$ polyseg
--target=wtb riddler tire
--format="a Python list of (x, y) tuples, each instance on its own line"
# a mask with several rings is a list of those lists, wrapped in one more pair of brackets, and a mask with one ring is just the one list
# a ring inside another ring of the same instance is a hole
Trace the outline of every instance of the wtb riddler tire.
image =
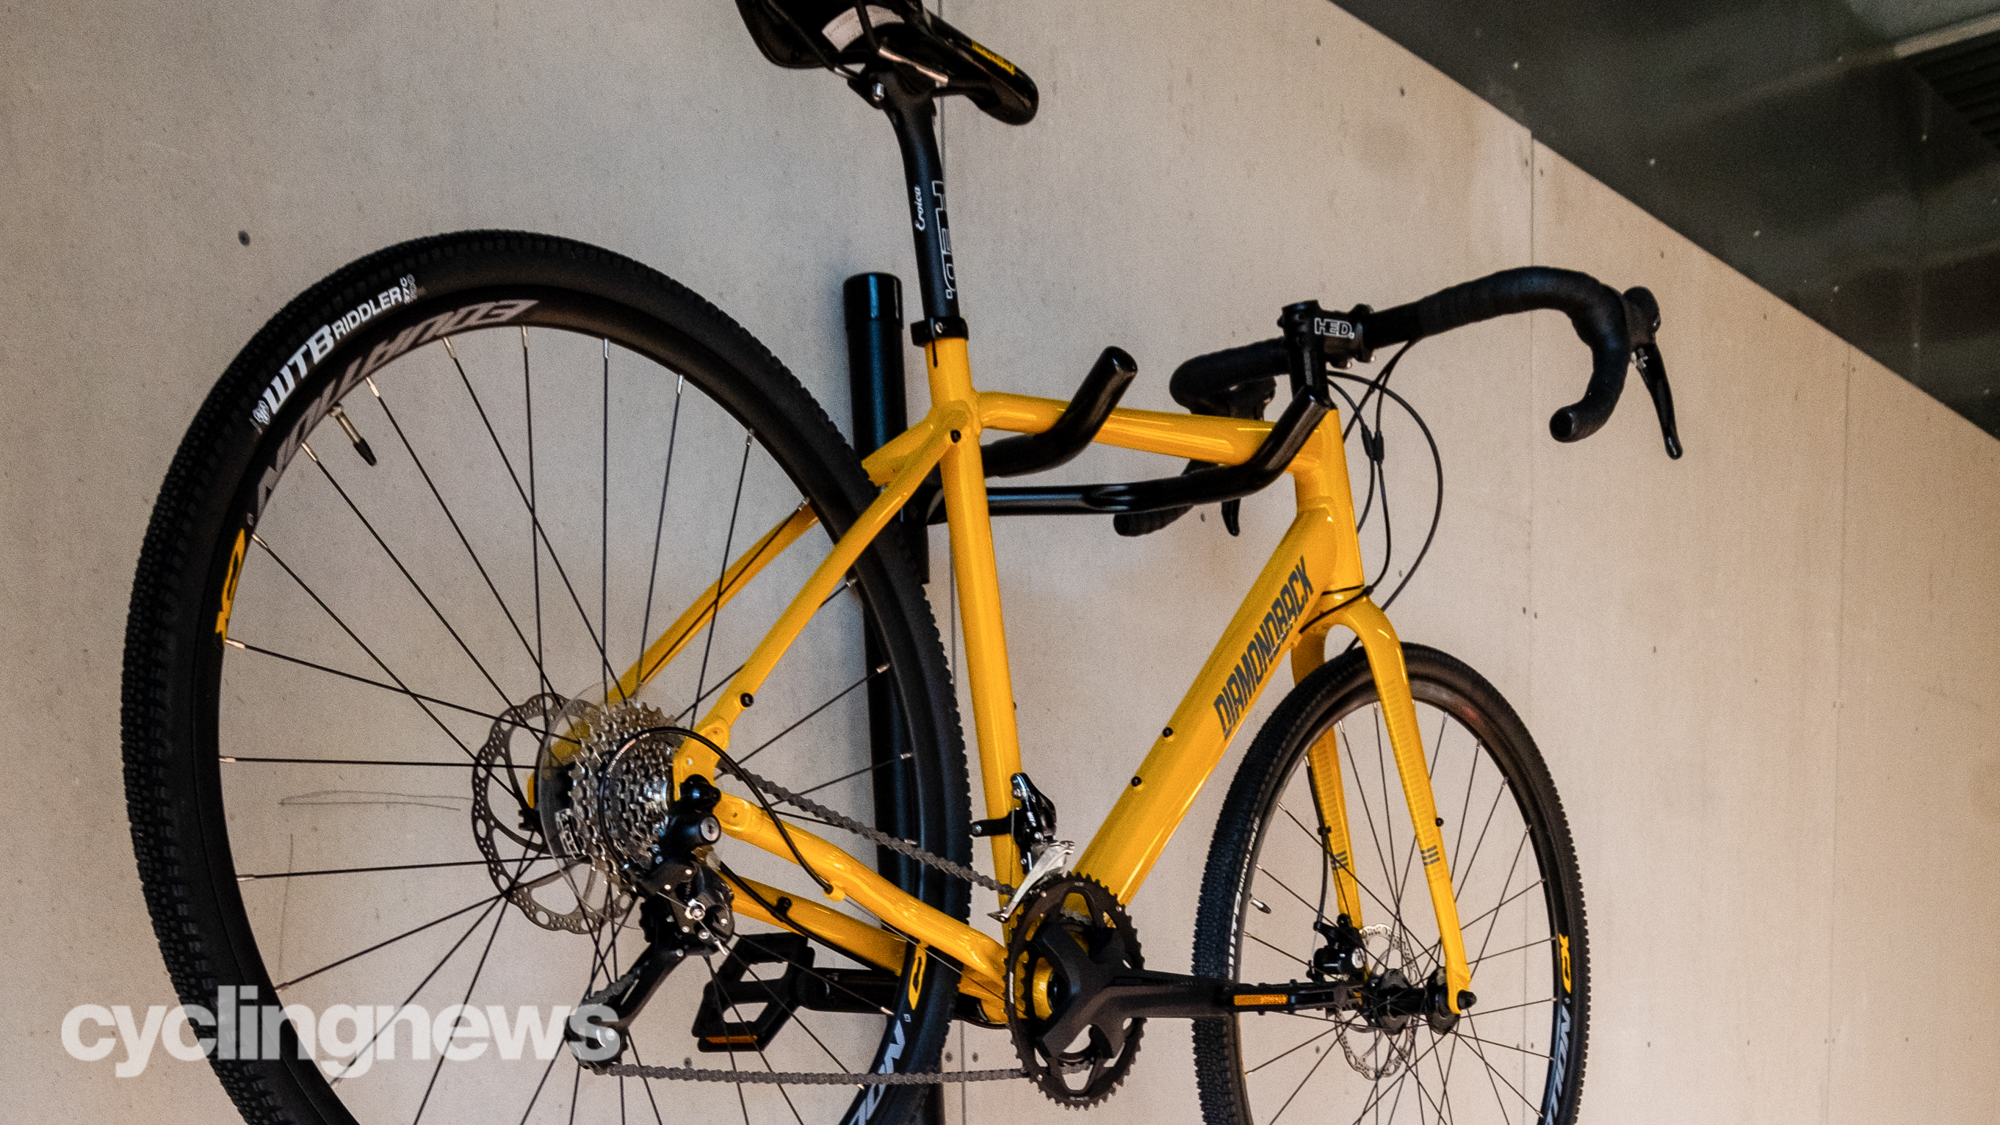
[[(1447, 654), (1413, 644), (1404, 650), (1477, 1001), (1455, 1021), (1370, 1019), (1359, 1012), (1244, 1014), (1195, 1022), (1195, 1049), (1203, 1112), (1208, 1125), (1248, 1125), (1287, 1117), (1307, 1120), (1573, 1122), (1583, 1076), (1590, 974), (1582, 890), (1566, 820), (1544, 762), (1523, 724), (1494, 687)], [(1194, 972), (1246, 982), (1302, 980), (1327, 939), (1314, 927), (1338, 918), (1339, 890), (1322, 832), (1337, 816), (1322, 810), (1308, 766), (1310, 748), (1328, 738), (1337, 752), (1349, 845), (1346, 856), (1371, 973), (1397, 972), (1412, 983), (1429, 979), (1440, 963), (1437, 929), (1369, 665), (1358, 648), (1314, 671), (1282, 701), (1247, 752), (1222, 807), (1205, 874), (1195, 937)]]
[[(793, 1117), (902, 1122), (930, 1092), (923, 1086), (738, 1086), (609, 1078), (582, 1071), (561, 1042), (522, 1038), (522, 1013), (545, 1022), (628, 966), (646, 942), (631, 915), (561, 929), (557, 915), (588, 919), (575, 868), (520, 900), (500, 870), (553, 872), (560, 866), (525, 807), (535, 748), (504, 716), (534, 698), (600, 696), (686, 611), (699, 624), (635, 701), (691, 726), (874, 489), (828, 416), (764, 346), (701, 298), (649, 268), (580, 242), (518, 233), (473, 232), (409, 242), (352, 263), (289, 304), (245, 347), (200, 408), (161, 487), (134, 581), (124, 666), (123, 741), (132, 838), (158, 941), (184, 1005), (299, 1006), (220, 1036), (212, 1066), (248, 1120), (288, 1123), (650, 1116), (670, 1098), (677, 1118)], [(936, 625), (908, 561), (886, 537), (865, 553), (736, 723), (732, 752), (775, 781), (958, 861), (969, 861), (967, 766)], [(917, 958), (861, 1012), (799, 1011), (769, 1044), (699, 1053), (690, 1022), (725, 954), (682, 962), (633, 1026), (626, 1062), (828, 1071), (937, 1069), (957, 990), (950, 966)], [(802, 506), (819, 524), (704, 617), (698, 596)], [(881, 868), (931, 905), (965, 918), (967, 887), (891, 855)], [(818, 895), (802, 872), (725, 839), (716, 852), (745, 876)], [(900, 733), (887, 761), (870, 735), (867, 698), (887, 683)], [(443, 1061), (452, 1031), (475, 1022), (493, 1033), (476, 1059)], [(474, 1008), (419, 1032), (403, 1005)], [(822, 945), (802, 972), (863, 969)], [(739, 915), (739, 934), (769, 929)]]

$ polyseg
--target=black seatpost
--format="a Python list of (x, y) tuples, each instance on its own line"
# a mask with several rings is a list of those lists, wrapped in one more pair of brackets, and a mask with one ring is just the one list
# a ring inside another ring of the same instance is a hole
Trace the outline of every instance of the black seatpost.
[(851, 82), (857, 93), (888, 116), (895, 130), (904, 164), (908, 200), (911, 212), (924, 320), (912, 329), (919, 345), (936, 338), (965, 337), (967, 328), (959, 312), (958, 296), (949, 236), (943, 165), (936, 137), (935, 88), (920, 78), (912, 80), (896, 69), (871, 70)]

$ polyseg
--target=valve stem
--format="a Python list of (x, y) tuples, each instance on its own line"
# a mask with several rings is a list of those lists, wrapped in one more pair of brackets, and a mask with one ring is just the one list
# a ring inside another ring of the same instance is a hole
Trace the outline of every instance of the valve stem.
[(372, 467), (377, 464), (377, 457), (344, 410), (339, 404), (335, 404), (331, 411), (332, 415), (365, 462)]

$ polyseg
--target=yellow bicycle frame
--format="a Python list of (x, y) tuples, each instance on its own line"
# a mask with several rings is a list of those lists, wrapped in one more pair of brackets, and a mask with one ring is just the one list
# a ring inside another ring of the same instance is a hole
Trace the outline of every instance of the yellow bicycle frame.
[[(1449, 1002), (1455, 1012), (1470, 974), (1400, 643), (1384, 613), (1363, 593), (1365, 582), (1338, 414), (1330, 413), (1287, 469), (1294, 481), (1297, 514), (1182, 701), (1074, 868), (1130, 902), (1217, 764), (1281, 657), (1289, 651), (1295, 677), (1302, 678), (1324, 661), (1325, 634), (1338, 625), (1359, 637), (1376, 683), (1439, 929)], [(1055, 423), (1066, 402), (974, 390), (963, 338), (942, 338), (925, 347), (932, 405), (928, 416), (865, 460), (865, 469), (882, 491), (831, 550), (695, 729), (726, 752), (733, 723), (815, 611), (841, 582), (870, 542), (896, 517), (934, 466), (941, 469), (986, 817), (1005, 817), (1014, 804), (1009, 781), (1021, 764), (980, 441), (984, 429), (1038, 434)], [(884, 930), (796, 897), (782, 919), (755, 901), (776, 902), (778, 890), (744, 880), (736, 909), (769, 924), (823, 938), (859, 959), (893, 971), (927, 948), (949, 957), (962, 968), (960, 989), (1001, 1019), (1007, 969), (1001, 942), (917, 899), (844, 850), (796, 826), (780, 830), (758, 804), (725, 793), (715, 811), (725, 833), (795, 863), (793, 845), (828, 885), (827, 898), (854, 902), (882, 921)], [(1267, 422), (1117, 409), (1093, 440), (1115, 446), (1228, 466), (1249, 460), (1273, 427)], [(629, 696), (674, 658), (713, 615), (816, 520), (803, 506), (754, 544), (663, 633), (619, 682)], [(1362, 925), (1336, 746), (1331, 733), (1309, 751), (1309, 769), (1334, 869), (1338, 908)], [(689, 738), (676, 761), (676, 776), (713, 776), (719, 759), (707, 746)], [(991, 838), (995, 872), (1020, 870), (1012, 838)]]

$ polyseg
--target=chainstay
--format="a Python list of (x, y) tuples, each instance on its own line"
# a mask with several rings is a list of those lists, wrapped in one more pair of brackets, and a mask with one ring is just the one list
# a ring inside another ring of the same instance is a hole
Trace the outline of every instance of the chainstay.
[(723, 767), (777, 800), (794, 806), (820, 819), (926, 865), (1004, 896), (1011, 897), (1017, 888), (987, 876), (971, 867), (931, 853), (918, 845), (862, 823), (795, 793), (734, 763), (726, 763)]
[(1000, 1081), (1024, 1077), (1019, 1068), (936, 1072), (886, 1073), (743, 1071), (696, 1068), (681, 1068), (614, 1063), (598, 1072), (608, 1076), (704, 1082), (786, 1085), (839, 1085), (872, 1086), (933, 1085), (949, 1083)]

